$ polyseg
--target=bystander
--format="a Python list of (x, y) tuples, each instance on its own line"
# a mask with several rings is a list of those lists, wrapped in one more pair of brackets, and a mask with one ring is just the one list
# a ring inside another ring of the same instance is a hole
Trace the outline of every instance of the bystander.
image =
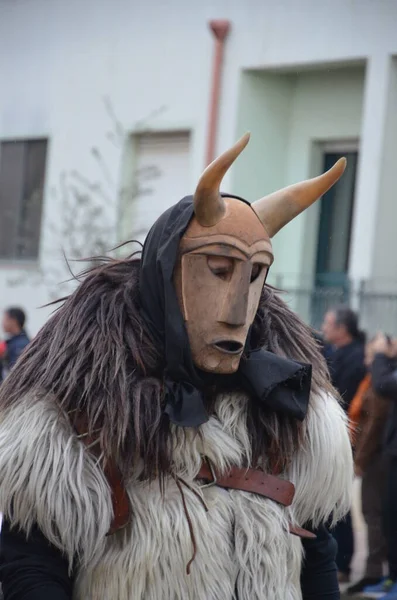
[[(383, 436), (390, 409), (390, 404), (388, 400), (376, 393), (373, 387), (371, 372), (369, 372), (361, 383), (350, 406), (349, 415), (353, 438), (355, 471), (356, 475), (362, 478), (361, 489), (361, 496), (362, 512), (367, 528), (368, 550), (365, 569), (363, 578), (349, 587), (346, 592), (351, 596), (363, 591), (368, 586), (377, 584), (383, 577), (383, 566), (386, 560), (387, 552), (386, 539), (383, 528), (383, 505), (385, 481), (385, 461), (383, 453)], [(365, 361), (367, 368), (371, 370), (374, 358), (374, 339), (366, 344), (365, 355)]]
[[(324, 351), (329, 367), (332, 383), (342, 397), (343, 406), (347, 411), (352, 400), (366, 374), (366, 368), (364, 363), (365, 345), (365, 335), (359, 330), (357, 314), (348, 307), (340, 306), (332, 309), (326, 313), (322, 327), (324, 340), (327, 345)], [(354, 551), (354, 538), (351, 514), (349, 512), (345, 519), (338, 523), (332, 532), (338, 544), (337, 562), (339, 582), (343, 583), (350, 580), (351, 563)]]
[(391, 406), (390, 416), (387, 422), (384, 441), (384, 450), (386, 461), (386, 491), (384, 521), (385, 532), (387, 537), (388, 555), (388, 576), (376, 585), (365, 588), (364, 593), (369, 594), (374, 594), (384, 600), (397, 600), (397, 473), (397, 344), (383, 335), (378, 335), (374, 343), (375, 356), (372, 367), (372, 379), (374, 390), (380, 395), (388, 399)]
[(5, 341), (0, 346), (0, 357), (2, 364), (3, 378), (15, 364), (23, 350), (29, 342), (29, 339), (24, 328), (26, 319), (26, 315), (22, 309), (18, 307), (10, 307), (4, 311), (2, 324), (3, 330), (7, 337)]

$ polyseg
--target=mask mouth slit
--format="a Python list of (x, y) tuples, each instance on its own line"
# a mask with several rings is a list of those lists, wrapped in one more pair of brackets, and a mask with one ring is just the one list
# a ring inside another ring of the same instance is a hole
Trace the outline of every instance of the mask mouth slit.
[(230, 340), (220, 340), (214, 344), (215, 347), (223, 352), (231, 354), (239, 354), (243, 349), (243, 344), (239, 342)]

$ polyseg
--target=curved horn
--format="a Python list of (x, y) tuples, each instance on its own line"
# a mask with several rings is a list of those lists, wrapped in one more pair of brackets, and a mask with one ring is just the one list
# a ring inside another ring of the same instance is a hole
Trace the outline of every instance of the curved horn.
[(248, 143), (251, 134), (246, 133), (234, 146), (225, 152), (212, 162), (204, 171), (200, 178), (194, 194), (194, 209), (195, 215), (201, 226), (213, 226), (223, 218), (226, 209), (224, 201), (220, 194), (219, 189), (224, 175)]
[(272, 237), (285, 225), (311, 205), (334, 185), (342, 175), (346, 167), (346, 158), (341, 158), (335, 163), (331, 169), (318, 177), (295, 184), (273, 193), (255, 202), (251, 205), (264, 225), (270, 237)]

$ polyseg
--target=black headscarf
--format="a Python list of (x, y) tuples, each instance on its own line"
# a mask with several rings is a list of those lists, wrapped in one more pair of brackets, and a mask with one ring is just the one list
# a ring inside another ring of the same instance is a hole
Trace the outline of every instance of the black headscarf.
[(151, 228), (144, 244), (141, 264), (140, 285), (140, 302), (143, 317), (153, 338), (165, 348), (165, 371), (164, 375), (165, 395), (165, 410), (172, 422), (181, 426), (196, 427), (208, 420), (203, 398), (203, 388), (209, 384), (219, 382), (223, 379), (232, 377), (253, 396), (253, 401), (262, 403), (268, 409), (287, 414), (299, 420), (303, 420), (306, 414), (310, 392), (311, 378), (311, 367), (276, 355), (261, 349), (251, 349), (249, 336), (237, 374), (232, 376), (205, 373), (195, 367), (192, 359), (188, 337), (173, 281), (174, 268), (177, 260), (180, 241), (194, 214), (192, 196), (187, 196), (163, 213)]

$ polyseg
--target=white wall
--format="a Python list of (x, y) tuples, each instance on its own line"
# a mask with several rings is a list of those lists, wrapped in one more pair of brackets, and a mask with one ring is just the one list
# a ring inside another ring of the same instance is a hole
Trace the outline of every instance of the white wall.
[(251, 131), (251, 139), (247, 148), (233, 167), (233, 191), (252, 202), (260, 198), (270, 191), (277, 189), (284, 184), (287, 166), (286, 162), (291, 124), (291, 117), (294, 95), (295, 79), (288, 75), (258, 71), (252, 72), (242, 72), (240, 83), (239, 108), (237, 117), (238, 135)]
[(186, 196), (191, 184), (190, 169), (190, 139), (189, 132), (174, 132), (167, 133), (130, 136), (129, 142), (133, 147), (132, 153), (127, 154), (133, 157), (136, 166), (135, 173), (135, 185), (132, 189), (132, 196), (125, 198), (125, 210), (122, 218), (126, 239), (133, 239), (143, 243), (149, 230), (155, 221), (171, 206), (178, 200)]
[[(292, 113), (287, 162), (286, 185), (320, 173), (313, 163), (316, 159), (317, 144), (321, 142), (351, 140), (360, 138), (364, 76), (364, 67), (351, 67), (304, 73), (297, 76)], [(276, 247), (280, 254), (278, 270), (298, 274), (298, 277), (306, 276), (306, 282), (314, 272), (317, 246), (317, 233), (319, 210), (319, 202), (282, 230), (275, 241)]]
[(389, 65), (389, 82), (387, 90), (386, 107), (386, 120), (383, 133), (384, 137), (383, 151), (381, 156), (379, 190), (376, 219), (374, 223), (376, 227), (375, 234), (374, 249), (372, 261), (372, 279), (376, 280), (378, 289), (390, 289), (389, 284), (392, 275), (396, 284), (393, 289), (397, 290), (397, 237), (396, 233), (397, 219), (397, 184), (396, 179), (397, 157), (397, 59), (392, 59)]
[[(320, 173), (320, 142), (358, 139), (360, 135), (364, 78), (364, 66), (356, 66), (306, 71), (298, 74), (265, 72), (246, 73), (242, 77), (240, 105), (238, 124), (241, 131), (249, 129), (254, 130), (253, 141), (245, 157), (234, 168), (236, 188), (242, 194), (246, 191), (250, 200), (258, 198), (279, 188)], [(272, 268), (272, 277), (282, 274), (285, 286), (301, 285), (304, 281), (310, 287), (315, 263), (319, 206), (317, 204), (286, 226), (274, 239), (275, 262)]]
[[(397, 3), (392, 0), (325, 0), (284, 1), (262, 0), (205, 0), (199, 4), (176, 0), (139, 2), (131, 0), (0, 0), (0, 139), (49, 135), (50, 140), (46, 187), (41, 263), (46, 270), (50, 264), (57, 270), (60, 240), (53, 226), (60, 216), (60, 175), (76, 169), (100, 185), (113, 202), (109, 209), (109, 218), (115, 217), (123, 144), (108, 138), (111, 123), (103, 102), (104, 95), (110, 98), (120, 124), (121, 136), (145, 129), (184, 129), (192, 131), (191, 161), (191, 189), (203, 167), (212, 61), (213, 41), (206, 22), (212, 18), (229, 18), (233, 25), (227, 45), (222, 88), (222, 103), (219, 124), (218, 151), (230, 146), (236, 137), (240, 74), (243, 68), (276, 67), (322, 61), (331, 62), (375, 55), (397, 54)], [(16, 288), (7, 289), (7, 277), (17, 275), (19, 270), (4, 264), (0, 269), (0, 308), (17, 298)], [(32, 308), (48, 297), (48, 288), (25, 287), (18, 289), (18, 297)], [(31, 329), (36, 330), (45, 318), (45, 312), (31, 316)], [(102, 168), (90, 150), (94, 146), (101, 150), (106, 168)], [(230, 176), (224, 186), (230, 189)]]

